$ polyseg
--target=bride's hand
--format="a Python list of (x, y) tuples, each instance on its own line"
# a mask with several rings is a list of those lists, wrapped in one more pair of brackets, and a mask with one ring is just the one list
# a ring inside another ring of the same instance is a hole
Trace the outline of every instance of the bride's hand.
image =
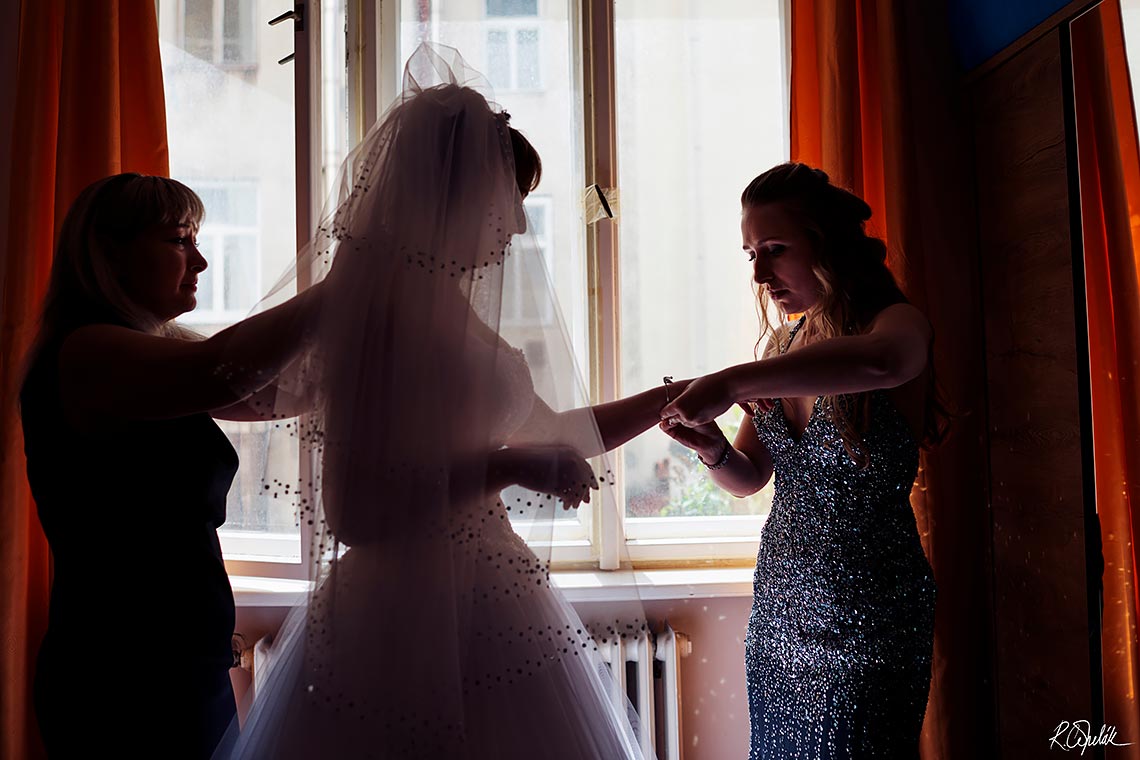
[(496, 453), (500, 458), (500, 464), (508, 470), (510, 482), (536, 492), (551, 495), (562, 501), (565, 509), (577, 508), (582, 502), (590, 503), (590, 490), (599, 488), (595, 475), (583, 457), (575, 449), (565, 446), (524, 447), (504, 449)]
[(693, 427), (687, 427), (668, 419), (662, 421), (658, 427), (670, 437), (696, 453), (705, 462), (715, 462), (724, 454), (725, 446), (728, 442), (726, 437), (717, 423), (713, 422)]

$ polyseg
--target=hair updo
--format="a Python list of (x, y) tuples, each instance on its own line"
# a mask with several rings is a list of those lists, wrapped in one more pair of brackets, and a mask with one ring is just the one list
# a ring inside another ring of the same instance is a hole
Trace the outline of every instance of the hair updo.
[(832, 321), (833, 335), (861, 333), (877, 313), (887, 306), (907, 300), (886, 265), (887, 247), (881, 239), (867, 234), (865, 225), (872, 215), (871, 207), (855, 194), (831, 183), (826, 172), (801, 163), (790, 162), (776, 166), (753, 179), (742, 193), (741, 202), (744, 209), (769, 204), (784, 204), (796, 215), (812, 240), (815, 257), (813, 268), (820, 285), (821, 299), (811, 311), (816, 332)]
[[(741, 204), (746, 208), (772, 203), (784, 203), (799, 215), (814, 241), (818, 263), (844, 284), (854, 285), (859, 280), (877, 281), (878, 287), (869, 292), (865, 286), (860, 288), (861, 301), (875, 295), (870, 304), (875, 313), (884, 306), (904, 299), (885, 266), (887, 251), (885, 243), (879, 238), (867, 235), (865, 224), (872, 216), (872, 209), (864, 200), (848, 190), (832, 184), (826, 172), (801, 163), (792, 162), (776, 166), (752, 180), (742, 193)], [(882, 303), (884, 295), (890, 300)]]
[(510, 114), (504, 111), (501, 115), (504, 121), (508, 126), (514, 162), (516, 181), (521, 195), (525, 196), (536, 189), (541, 180), (542, 172), (541, 160), (537, 151), (525, 136), (518, 130), (513, 127), (509, 126)]

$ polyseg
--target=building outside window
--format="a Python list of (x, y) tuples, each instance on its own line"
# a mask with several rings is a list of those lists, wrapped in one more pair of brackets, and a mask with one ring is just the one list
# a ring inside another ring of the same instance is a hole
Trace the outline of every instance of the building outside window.
[(225, 180), (190, 179), (186, 182), (197, 191), (208, 211), (204, 224), (198, 235), (199, 247), (210, 266), (199, 275), (196, 309), (180, 318), (183, 323), (199, 325), (221, 325), (230, 324), (243, 318), (257, 302), (263, 291), (261, 274), (258, 187), (256, 182), (229, 181)]
[(255, 4), (244, 0), (181, 0), (181, 47), (191, 55), (225, 68), (251, 68), (257, 66), (258, 62), (255, 40)]
[(505, 91), (520, 90), (538, 90), (542, 88), (540, 42), (540, 30), (537, 0), (486, 0), (486, 42), (487, 76), (496, 89)]

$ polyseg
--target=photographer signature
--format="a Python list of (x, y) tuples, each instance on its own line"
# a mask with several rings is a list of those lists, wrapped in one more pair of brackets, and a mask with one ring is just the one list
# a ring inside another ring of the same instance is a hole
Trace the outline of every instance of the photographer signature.
[(1072, 721), (1063, 721), (1058, 725), (1053, 736), (1049, 740), (1049, 749), (1058, 748), (1064, 750), (1071, 750), (1080, 747), (1082, 756), (1088, 747), (1109, 746), (1115, 746), (1119, 747), (1130, 746), (1132, 742), (1122, 743), (1116, 743), (1117, 729), (1113, 726), (1102, 725), (1100, 731), (1096, 735), (1092, 734), (1090, 721), (1085, 720)]

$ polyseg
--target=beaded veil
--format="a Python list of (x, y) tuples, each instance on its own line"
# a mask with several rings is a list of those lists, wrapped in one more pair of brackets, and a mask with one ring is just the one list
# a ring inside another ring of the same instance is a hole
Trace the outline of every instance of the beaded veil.
[[(496, 461), (505, 446), (534, 453), (530, 480), (557, 481), (559, 446), (592, 458), (599, 486), (590, 500), (601, 509), (616, 509), (599, 435), (543, 262), (535, 247), (518, 245), (528, 226), (515, 176), (506, 116), (493, 105), (488, 84), (451, 48), (420, 46), (407, 63), (403, 94), (348, 157), (317, 235), (258, 308), (281, 302), (299, 286), (325, 281), (310, 347), (277, 381), (279, 399), (311, 399), (311, 414), (275, 425), (266, 457), (265, 482), (284, 499), (273, 450), (300, 446), (303, 469), (297, 506), (302, 525), (311, 530), (312, 590), (306, 603), (293, 610), (277, 638), (268, 675), (258, 678), (257, 695), (239, 742), (218, 752), (231, 757), (642, 757), (628, 713), (609, 702), (606, 671), (582, 622), (549, 580), (555, 521), (565, 513), (556, 496), (514, 486), (499, 494)], [(626, 621), (644, 621), (639, 605)]]

